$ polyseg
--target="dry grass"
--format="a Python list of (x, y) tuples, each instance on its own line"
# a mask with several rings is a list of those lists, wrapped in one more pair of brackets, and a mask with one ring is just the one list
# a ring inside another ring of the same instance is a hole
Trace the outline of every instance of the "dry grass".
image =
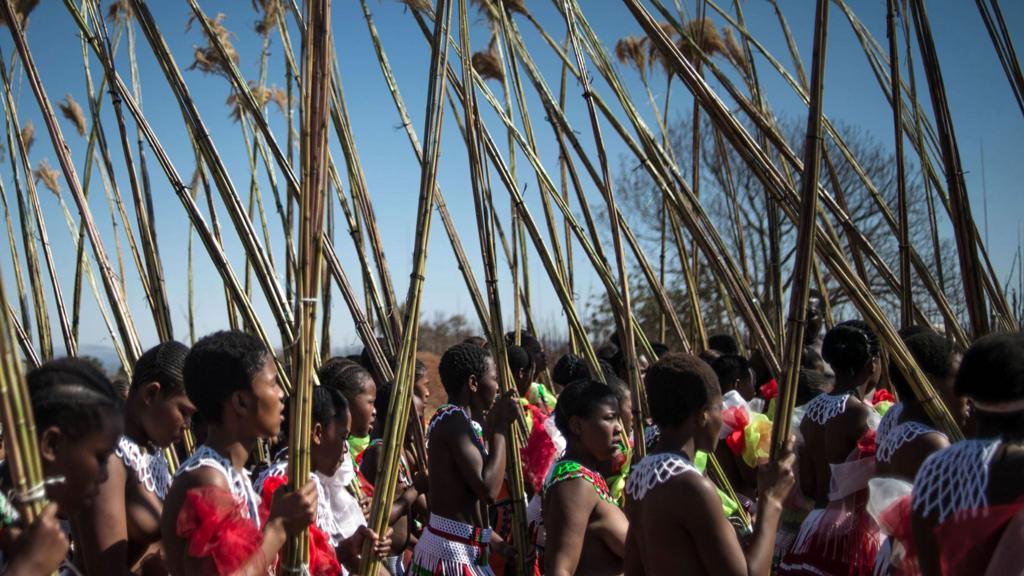
[(133, 9), (129, 0), (117, 0), (111, 4), (107, 12), (107, 19), (113, 23), (123, 23), (135, 17), (134, 9)]
[(624, 65), (631, 66), (640, 72), (642, 75), (646, 73), (648, 63), (647, 52), (644, 48), (647, 43), (647, 37), (631, 36), (627, 36), (617, 41), (615, 48), (615, 54), (618, 61)]
[(86, 121), (84, 111), (70, 93), (67, 93), (63, 100), (57, 104), (63, 116), (74, 124), (76, 130), (80, 136), (85, 136), (86, 132)]
[(48, 160), (44, 158), (39, 164), (37, 168), (34, 172), (34, 177), (36, 182), (42, 181), (46, 188), (55, 194), (60, 194), (60, 188), (59, 181), (60, 173), (50, 165)]
[[(286, 113), (288, 106), (287, 96), (286, 92), (275, 84), (269, 87), (258, 87), (255, 82), (250, 80), (248, 84), (253, 96), (261, 108), (265, 106), (268, 102), (273, 102), (282, 114)], [(240, 107), (242, 103), (238, 95), (234, 93), (227, 98), (226, 103), (231, 109), (231, 116), (236, 122), (240, 120)]]
[[(13, 9), (19, 20), (19, 24), (23, 25), (31, 12), (32, 12), (39, 3), (40, 0), (12, 0)], [(0, 25), (7, 25), (6, 19), (0, 14)]]
[(255, 10), (262, 14), (262, 18), (256, 21), (255, 28), (256, 32), (262, 35), (267, 34), (278, 26), (284, 20), (284, 8), (280, 0), (252, 0), (252, 5)]
[[(230, 63), (237, 65), (241, 60), (230, 39), (235, 35), (222, 24), (226, 17), (225, 13), (219, 13), (216, 17), (208, 22), (211, 28), (223, 47), (230, 62), (224, 60), (213, 43), (207, 37), (207, 43), (205, 47), (194, 46), (194, 62), (188, 69), (199, 69), (202, 73), (213, 74), (219, 74), (229, 77)], [(196, 17), (193, 13), (188, 22), (186, 32), (190, 30)]]
[(20, 132), (21, 139), (24, 144), (26, 152), (30, 151), (31, 148), (34, 143), (35, 135), (35, 130), (34, 125), (31, 120), (27, 120), (24, 124)]
[(471, 62), (473, 69), (485, 79), (492, 79), (500, 82), (504, 82), (504, 72), (497, 47), (497, 37), (492, 37), (491, 41), (487, 50), (477, 52), (472, 55)]
[[(667, 75), (670, 69), (661, 52), (653, 42), (649, 42), (646, 38), (648, 49), (648, 53), (647, 57), (649, 65), (653, 68), (655, 63), (659, 63)], [(677, 36), (676, 28), (669, 22), (663, 21), (658, 23), (658, 25), (666, 36), (671, 39)]]
[(725, 53), (725, 46), (716, 26), (709, 18), (691, 20), (684, 25), (684, 36), (679, 45), (680, 50), (691, 62), (698, 60), (698, 55), (694, 48), (695, 44), (708, 58), (716, 53)]
[(413, 11), (428, 11), (432, 9), (431, 1), (427, 0), (399, 0), (399, 2), (403, 4)]
[(733, 33), (731, 28), (725, 28), (723, 36), (724, 53), (733, 64), (742, 72), (747, 69), (747, 58), (745, 52)]

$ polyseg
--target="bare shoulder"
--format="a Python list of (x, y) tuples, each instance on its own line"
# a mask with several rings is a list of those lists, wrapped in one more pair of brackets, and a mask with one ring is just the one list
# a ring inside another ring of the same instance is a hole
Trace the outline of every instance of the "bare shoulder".
[(201, 466), (191, 470), (185, 471), (175, 477), (169, 494), (182, 494), (193, 488), (210, 487), (222, 488), (226, 490), (230, 490), (230, 486), (224, 475), (220, 471), (208, 466)]
[(472, 429), (469, 421), (466, 417), (446, 416), (433, 424), (433, 428), (430, 434), (431, 440), (438, 439), (445, 442), (459, 439), (461, 437), (468, 437), (468, 434), (474, 433)]

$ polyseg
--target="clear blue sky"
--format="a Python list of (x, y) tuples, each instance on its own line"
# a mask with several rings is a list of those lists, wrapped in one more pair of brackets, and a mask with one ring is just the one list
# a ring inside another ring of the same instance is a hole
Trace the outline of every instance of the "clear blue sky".
[[(984, 141), (990, 248), (998, 272), (1008, 274), (1021, 226), (1024, 124), (973, 2), (930, 2), (931, 17), (976, 218), (983, 227), (980, 148)], [(399, 298), (404, 296), (411, 259), (419, 170), (380, 73), (359, 4), (354, 0), (335, 0), (333, 25), (341, 72), (357, 142)], [(882, 141), (891, 142), (891, 113), (845, 17), (832, 9), (824, 110), (832, 118), (861, 126)], [(77, 28), (60, 1), (43, 2), (30, 18), (29, 43), (52, 101), (70, 92), (83, 106), (87, 98)], [(422, 134), (429, 50), (412, 17), (397, 1), (369, 2), (418, 133)], [(187, 340), (186, 213), (150, 154), (158, 227), (177, 338)], [(138, 52), (144, 109), (185, 180), (191, 176), (194, 163), (178, 109), (142, 34), (138, 34)], [(230, 119), (224, 102), (230, 91), (225, 79), (185, 70), (185, 78), (240, 193), (248, 193), (249, 173), (239, 126)], [(472, 261), (479, 261), (465, 153), (448, 110), (442, 151), (441, 182)], [(428, 317), (436, 311), (474, 313), (437, 218), (431, 241), (423, 309)], [(261, 40), (251, 29), (256, 17), (247, 0), (201, 2), (209, 16), (225, 11), (246, 78), (256, 78)], [(205, 43), (199, 26), (184, 32), (190, 9), (185, 1), (161, 0), (150, 4), (181, 68), (192, 62), (192, 46)], [(220, 280), (196, 240), (197, 333), (202, 334), (226, 326)], [(610, 0), (582, 1), (585, 13), (608, 48), (621, 36), (641, 33), (639, 27), (623, 4)], [(55, 197), (41, 193), (58, 269), (68, 299), (73, 279), (74, 251)], [(793, 69), (770, 4), (763, 0), (744, 1), (749, 27), (786, 66)], [(535, 256), (531, 253), (535, 314), (541, 327), (562, 328), (565, 320)], [(22, 121), (33, 119), (37, 129), (31, 160), (57, 162), (28, 84), (16, 79), (16, 97)], [(800, 118), (807, 114), (794, 95), (763, 58), (756, 62), (770, 103), (778, 114)], [(782, 1), (805, 62), (809, 64), (813, 2)], [(125, 256), (130, 302), (144, 345), (155, 343), (155, 332), (127, 252)], [(539, 135), (542, 160), (552, 175), (557, 175), (557, 154), (538, 100), (527, 85), (528, 103)], [(550, 85), (557, 87), (559, 63), (529, 24), (521, 17), (518, 22)], [(885, 1), (851, 0), (851, 5), (879, 41), (885, 43)], [(87, 290), (81, 343), (107, 345), (109, 339)], [(351, 320), (339, 297), (334, 298), (332, 328), (334, 345), (347, 346), (356, 342)], [(530, 0), (526, 4), (556, 40), (564, 38), (564, 23), (550, 1)], [(593, 143), (578, 85), (569, 86), (569, 116), (584, 143)], [(98, 182), (94, 182), (91, 206), (112, 258), (114, 254), (109, 215)], [(358, 265), (343, 221), (338, 219), (336, 237), (343, 264), (358, 287)], [(534, 215), (541, 218), (535, 180), (519, 153), (519, 179)], [(223, 207), (218, 209), (235, 272), (242, 275), (244, 259)], [(116, 129), (108, 100), (104, 107), (105, 126), (114, 151), (122, 193), (129, 199), (129, 186), (116, 149)], [(270, 48), (269, 82), (284, 85), (283, 51), (275, 33)], [(1010, 31), (1024, 30), (1024, 3), (1002, 2)], [(61, 121), (81, 177), (86, 141)], [(601, 289), (591, 272), (579, 272), (577, 287), (583, 298)], [(645, 102), (636, 72), (623, 71), (635, 102)], [(673, 115), (688, 114), (690, 100), (676, 84)], [(487, 32), (478, 18), (473, 29), (474, 49), (486, 47)], [(6, 247), (0, 249), (7, 291), (15, 290)], [(278, 222), (265, 178), (260, 181), (272, 228)], [(279, 141), (284, 141), (284, 118), (271, 106), (270, 117)], [(255, 300), (267, 326), (273, 333), (273, 322), (257, 287)], [(275, 259), (283, 271), (283, 244), (279, 230), (273, 236)], [(13, 202), (11, 167), (5, 162), (0, 174)], [(0, 34), (0, 46), (9, 60), (14, 48), (7, 31)], [(610, 150), (614, 170), (625, 147), (612, 138)], [(501, 125), (491, 114), (485, 118), (492, 133), (504, 140)], [(502, 188), (495, 187), (499, 206), (508, 206)], [(54, 313), (55, 349), (62, 350)], [(122, 76), (127, 77), (127, 58), (118, 61)], [(99, 79), (100, 65), (90, 60), (95, 81)], [(611, 99), (605, 84), (596, 87)], [(685, 2), (692, 16), (693, 1)]]

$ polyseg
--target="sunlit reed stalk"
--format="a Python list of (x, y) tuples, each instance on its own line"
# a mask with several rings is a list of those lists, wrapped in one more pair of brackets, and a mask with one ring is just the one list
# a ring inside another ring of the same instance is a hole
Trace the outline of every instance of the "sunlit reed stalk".
[[(644, 434), (645, 419), (643, 414), (634, 333), (632, 320), (633, 316), (629, 286), (628, 267), (625, 258), (625, 253), (620, 234), (620, 218), (617, 207), (600, 124), (596, 108), (590, 96), (591, 88), (585, 61), (576, 30), (576, 13), (579, 9), (574, 0), (563, 0), (563, 9), (566, 20), (569, 37), (580, 73), (580, 79), (588, 109), (602, 177), (604, 197), (608, 213), (617, 269), (621, 292), (621, 307), (617, 316), (617, 326), (629, 385), (635, 399), (634, 412), (635, 438), (642, 438)], [(643, 443), (638, 442), (635, 447), (637, 457), (641, 458), (646, 454)]]
[[(488, 204), (482, 149), (480, 145), (480, 119), (478, 115), (475, 90), (467, 89), (463, 102), (465, 134), (471, 185), (484, 269), (490, 318), (489, 346), (494, 353), (499, 379), (499, 389), (504, 393), (515, 390), (515, 384), (509, 367), (502, 323), (502, 317), (498, 284), (493, 227), (494, 213), (493, 206)], [(523, 576), (532, 572), (532, 567), (526, 564), (530, 542), (527, 531), (526, 498), (520, 449), (526, 432), (524, 428), (508, 435), (506, 478), (512, 510), (512, 542), (516, 549), (516, 560), (511, 573)], [(459, 28), (460, 50), (463, 86), (472, 87), (474, 70), (471, 64), (471, 47), (467, 6), (468, 0), (459, 0)], [(528, 125), (529, 121), (524, 111), (523, 120)], [(519, 419), (512, 427), (521, 427)]]
[(903, 99), (899, 91), (901, 84), (901, 77), (896, 20), (897, 16), (896, 0), (887, 0), (887, 34), (889, 41), (890, 74), (892, 91), (891, 101), (893, 112), (894, 138), (897, 174), (897, 199), (899, 222), (899, 246), (901, 290), (900, 322), (901, 328), (908, 328), (912, 322), (912, 306), (913, 298), (911, 280), (909, 221), (909, 210), (907, 198), (905, 162), (903, 150), (903, 133), (902, 129), (903, 109)]

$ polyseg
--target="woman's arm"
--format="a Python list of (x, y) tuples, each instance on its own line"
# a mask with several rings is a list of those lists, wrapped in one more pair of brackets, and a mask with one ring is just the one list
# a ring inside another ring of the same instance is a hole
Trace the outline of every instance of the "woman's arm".
[(131, 573), (128, 563), (128, 545), (126, 507), (126, 486), (128, 478), (128, 471), (121, 460), (112, 453), (107, 460), (108, 475), (105, 481), (98, 485), (98, 495), (73, 518), (73, 526), (76, 548), (81, 552), (84, 563), (85, 573), (89, 576), (104, 576)]
[(585, 480), (571, 480), (556, 483), (546, 495), (543, 507), (543, 518), (546, 531), (545, 550), (546, 573), (550, 576), (570, 576), (576, 572), (579, 563), (588, 522), (591, 514), (597, 503), (597, 495)]

